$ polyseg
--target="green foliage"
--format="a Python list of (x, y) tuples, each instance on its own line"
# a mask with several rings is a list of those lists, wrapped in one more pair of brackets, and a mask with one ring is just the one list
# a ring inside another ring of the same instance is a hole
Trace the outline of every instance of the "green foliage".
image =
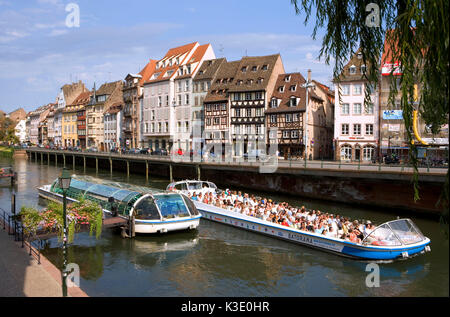
[[(37, 231), (44, 232), (56, 232), (60, 240), (62, 240), (64, 232), (63, 233), (64, 222), (62, 205), (54, 202), (49, 202), (47, 208), (41, 212), (31, 207), (22, 207), (19, 215), (24, 226), (27, 234), (36, 234)], [(92, 201), (82, 201), (67, 205), (67, 218), (68, 242), (71, 243), (74, 239), (75, 233), (79, 231), (84, 227), (89, 226), (90, 235), (95, 234), (97, 239), (100, 237), (102, 229), (102, 221), (103, 215), (102, 208), (97, 204)]]
[[(364, 63), (368, 65), (367, 78), (371, 84), (378, 84), (379, 78), (380, 55), (383, 51), (385, 35), (387, 44), (391, 48), (392, 60), (400, 62), (402, 72), (400, 76), (400, 87), (396, 87), (394, 76), (391, 76), (391, 89), (388, 103), (393, 106), (396, 98), (400, 94), (407, 137), (410, 145), (409, 160), (414, 169), (413, 183), (415, 192), (414, 199), (419, 199), (417, 149), (413, 143), (412, 128), (413, 110), (418, 110), (425, 123), (430, 126), (435, 135), (441, 126), (449, 121), (449, 14), (449, 0), (443, 0), (296, 0), (291, 0), (297, 13), (306, 12), (305, 25), (311, 18), (311, 14), (315, 11), (315, 25), (312, 37), (316, 37), (318, 29), (326, 27), (319, 57), (324, 57), (328, 64), (331, 58), (335, 58), (334, 78), (338, 79), (348, 58), (361, 48)], [(380, 17), (380, 27), (368, 27), (365, 22), (370, 12), (366, 12), (366, 6), (370, 3), (378, 4)], [(421, 89), (418, 105), (414, 103), (414, 84), (418, 84)], [(448, 206), (448, 188), (444, 188), (444, 196), (441, 200), (441, 205)]]

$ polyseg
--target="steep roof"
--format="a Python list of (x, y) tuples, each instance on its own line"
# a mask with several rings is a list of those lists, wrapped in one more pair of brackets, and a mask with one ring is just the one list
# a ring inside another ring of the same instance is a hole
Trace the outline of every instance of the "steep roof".
[(315, 86), (317, 86), (325, 92), (328, 100), (330, 103), (334, 104), (335, 96), (335, 92), (332, 90), (327, 86), (315, 80), (313, 80), (311, 81), (317, 85)]
[(220, 59), (207, 60), (202, 63), (197, 73), (194, 78), (194, 81), (208, 79), (213, 79), (218, 71), (223, 62), (227, 63), (226, 62), (226, 58), (218, 58)]
[[(365, 64), (364, 63), (362, 56), (361, 49), (360, 47), (352, 56), (348, 63), (344, 66), (342, 71), (338, 78), (339, 78), (339, 81), (344, 82), (356, 81), (360, 81), (365, 79), (363, 74), (361, 70), (361, 66)], [(353, 65), (357, 71), (354, 74), (350, 73), (350, 69)], [(370, 65), (366, 65), (366, 69), (368, 70)]]
[(225, 59), (219, 66), (215, 79), (212, 83), (210, 89), (205, 97), (204, 102), (212, 102), (228, 100), (227, 92), (232, 86), (235, 81), (234, 78), (239, 67), (240, 61), (236, 61), (228, 62)]
[(139, 73), (142, 77), (139, 81), (139, 85), (143, 85), (144, 83), (144, 82), (148, 81), (153, 74), (155, 70), (156, 66), (156, 60), (150, 60), (147, 64)]
[(277, 60), (280, 58), (280, 54), (251, 57), (243, 57), (240, 62), (235, 77), (235, 84), (230, 87), (229, 91), (231, 92), (248, 91), (265, 90), (267, 86)]
[[(272, 108), (269, 106), (265, 113), (292, 112), (301, 111), (305, 111), (306, 107), (306, 88), (301, 87), (306, 81), (304, 77), (299, 73), (287, 73), (285, 74), (280, 74), (277, 79), (272, 96), (272, 98), (276, 98), (281, 100), (277, 108)], [(294, 107), (289, 107), (289, 102), (292, 97), (300, 98), (300, 102)], [(318, 96), (310, 89), (308, 96), (310, 98), (314, 98), (318, 100), (323, 100)], [(295, 87), (295, 91), (291, 91), (291, 87)], [(283, 92), (280, 91), (280, 87), (283, 87)]]
[(95, 95), (111, 95), (117, 87), (117, 86), (123, 82), (119, 81), (121, 80), (113, 82), (103, 84), (95, 93), (97, 94)]
[(79, 105), (85, 105), (89, 103), (90, 99), (90, 97), (92, 93), (91, 91), (85, 91), (87, 92), (82, 92), (82, 93), (78, 95), (70, 106)]

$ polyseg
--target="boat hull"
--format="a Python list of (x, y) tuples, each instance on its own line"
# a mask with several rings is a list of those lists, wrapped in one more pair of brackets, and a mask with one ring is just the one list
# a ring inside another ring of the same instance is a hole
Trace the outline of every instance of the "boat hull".
[[(183, 219), (161, 221), (155, 220), (142, 220), (136, 219), (135, 221), (134, 232), (141, 234), (164, 233), (173, 231), (186, 230), (193, 230), (197, 228), (200, 221), (201, 215), (191, 217), (187, 217)], [(55, 193), (50, 191), (50, 185), (45, 185), (38, 188), (39, 196), (45, 199), (60, 203), (62, 203), (63, 197), (61, 194)], [(103, 209), (104, 218), (112, 215), (111, 211)], [(74, 199), (67, 196), (67, 200), (70, 202), (78, 202)], [(129, 220), (127, 216), (117, 215), (121, 218)]]
[(427, 238), (421, 242), (406, 246), (393, 247), (381, 246), (371, 246), (361, 245), (340, 239), (336, 239), (323, 236), (314, 233), (301, 231), (296, 229), (276, 224), (252, 217), (225, 210), (217, 207), (194, 201), (196, 207), (205, 219), (257, 233), (263, 234), (268, 236), (330, 252), (355, 259), (379, 261), (384, 260), (392, 260), (400, 258), (406, 258), (425, 251), (426, 247), (431, 241)]

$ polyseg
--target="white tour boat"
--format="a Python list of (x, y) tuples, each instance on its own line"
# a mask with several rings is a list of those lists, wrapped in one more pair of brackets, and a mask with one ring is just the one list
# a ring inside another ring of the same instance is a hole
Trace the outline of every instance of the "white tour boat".
[[(278, 224), (254, 217), (238, 213), (201, 202), (196, 200), (191, 200), (204, 218), (212, 221), (281, 239), (335, 253), (344, 256), (364, 260), (391, 260), (399, 258), (405, 258), (431, 250), (429, 245), (431, 240), (424, 236), (416, 226), (410, 219), (399, 219), (387, 222), (378, 226), (360, 243), (354, 243), (343, 239), (331, 237)], [(179, 192), (188, 194), (191, 192), (179, 190)], [(187, 187), (189, 182), (194, 181), (185, 181)]]

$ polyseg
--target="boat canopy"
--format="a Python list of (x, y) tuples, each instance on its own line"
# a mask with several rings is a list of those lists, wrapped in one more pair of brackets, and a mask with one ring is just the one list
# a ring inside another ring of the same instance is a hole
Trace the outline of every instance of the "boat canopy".
[(192, 191), (205, 189), (217, 189), (216, 185), (214, 183), (206, 181), (199, 181), (187, 180), (185, 181), (180, 181), (172, 183), (168, 185), (167, 189), (171, 190), (172, 189), (181, 190), (183, 191), (188, 190)]
[(426, 239), (421, 232), (410, 219), (399, 219), (397, 220), (389, 221), (375, 228), (362, 242), (364, 245), (395, 246), (408, 245), (420, 242)]
[[(86, 199), (98, 202), (106, 210), (112, 210), (112, 204), (115, 203), (118, 209), (119, 214), (128, 216), (131, 209), (136, 201), (146, 193), (152, 193), (161, 192), (161, 191), (139, 186), (105, 180), (100, 179), (88, 176), (79, 176), (73, 175), (71, 181), (70, 186), (66, 193), (67, 196), (78, 200), (82, 199)], [(51, 191), (56, 193), (63, 194), (63, 190), (59, 186), (58, 179), (56, 179), (51, 186)]]

